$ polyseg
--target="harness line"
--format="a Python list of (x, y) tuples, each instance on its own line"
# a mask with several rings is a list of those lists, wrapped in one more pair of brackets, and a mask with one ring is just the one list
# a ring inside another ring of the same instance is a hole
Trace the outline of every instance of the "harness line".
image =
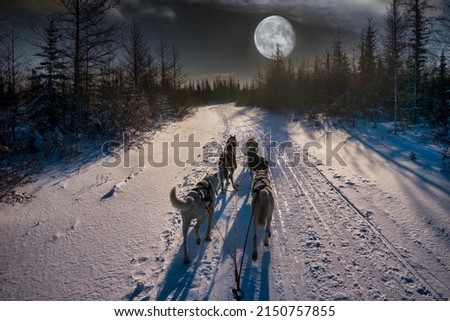
[[(240, 288), (240, 282), (241, 278), (244, 259), (247, 243), (250, 230), (250, 228), (254, 213), (254, 208), (252, 205), (252, 211), (248, 225), (242, 254), (241, 259), (239, 270), (237, 273), (237, 260), (235, 260), (235, 275), (237, 287), (236, 289), (232, 289), (232, 291), (234, 295), (236, 300), (239, 301), (241, 300), (244, 294), (242, 290)], [(237, 211), (236, 212), (236, 217), (235, 222), (236, 220), (235, 226), (237, 226)], [(258, 192), (255, 197), (255, 203), (259, 193), (259, 192)], [(237, 238), (237, 227), (236, 228), (236, 240)], [(237, 258), (237, 254), (236, 252), (236, 256)]]
[[(218, 226), (213, 216), (213, 213), (210, 209), (206, 204), (203, 194), (199, 193), (203, 204), (210, 218), (218, 232), (224, 244), (227, 251), (231, 257), (234, 263), (234, 272), (235, 276), (236, 288), (233, 288), (232, 291), (234, 297), (237, 301), (241, 300), (244, 294), (240, 288), (240, 284), (245, 253), (249, 235), (251, 223), (253, 218), (254, 212), (254, 208), (252, 208), (252, 212), (247, 228), (243, 251), (238, 270), (237, 253), (238, 227), (237, 212), (237, 198), (235, 198), (235, 241), (234, 256), (228, 244)], [(210, 189), (203, 185), (202, 187), (207, 189), (211, 193)], [(259, 193), (256, 193), (255, 202), (257, 197)], [(242, 175), (240, 181), (243, 179)]]
[[(235, 198), (235, 202), (234, 206), (235, 210), (235, 239), (234, 256), (221, 231), (220, 230), (213, 216), (213, 212), (206, 204), (203, 194), (199, 193), (203, 204), (212, 221), (220, 236), (227, 251), (231, 257), (234, 263), (234, 272), (235, 276), (236, 288), (232, 288), (232, 292), (236, 300), (239, 301), (243, 298), (244, 293), (240, 288), (240, 284), (245, 253), (249, 235), (251, 223), (253, 218), (254, 212), (254, 207), (252, 207), (252, 211), (248, 225), (240, 264), (238, 270), (237, 253), (238, 229), (237, 211), (238, 213), (237, 204), (237, 198)], [(236, 182), (236, 191), (239, 185), (243, 179), (243, 175), (242, 174), (238, 182)], [(210, 189), (202, 184), (202, 187), (206, 189), (211, 193)], [(254, 202), (259, 195), (259, 191), (257, 191)]]

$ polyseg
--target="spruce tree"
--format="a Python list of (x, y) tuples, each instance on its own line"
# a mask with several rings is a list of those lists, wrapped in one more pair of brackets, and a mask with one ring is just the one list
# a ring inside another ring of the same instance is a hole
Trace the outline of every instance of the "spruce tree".
[(427, 57), (427, 48), (430, 38), (431, 19), (427, 16), (427, 12), (432, 8), (427, 2), (427, 0), (410, 0), (408, 7), (409, 14), (408, 17), (408, 24), (410, 36), (409, 39), (409, 47), (410, 51), (409, 62), (411, 72), (412, 92), (412, 114), (414, 126), (416, 124), (417, 126), (420, 106), (419, 100), (422, 89), (422, 81), (423, 71)]
[(394, 134), (397, 134), (397, 128), (399, 104), (399, 70), (401, 67), (403, 61), (403, 57), (406, 49), (406, 37), (407, 25), (406, 14), (403, 1), (401, 0), (391, 0), (387, 8), (385, 19), (385, 27), (384, 46), (386, 62), (387, 62), (388, 72), (392, 81), (392, 88), (394, 123)]

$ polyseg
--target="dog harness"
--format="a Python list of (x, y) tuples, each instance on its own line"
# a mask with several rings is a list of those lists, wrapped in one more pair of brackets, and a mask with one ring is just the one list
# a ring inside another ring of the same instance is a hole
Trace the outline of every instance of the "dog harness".
[(205, 180), (198, 182), (194, 188), (192, 190), (197, 192), (199, 195), (202, 201), (205, 205), (205, 208), (208, 202), (208, 207), (212, 202), (212, 200), (210, 188), (210, 183), (207, 181), (203, 181)]
[(270, 189), (271, 185), (269, 179), (268, 180), (267, 176), (258, 176), (260, 177), (256, 177), (253, 183), (252, 188), (252, 193), (258, 193), (263, 189), (267, 187), (269, 187)]

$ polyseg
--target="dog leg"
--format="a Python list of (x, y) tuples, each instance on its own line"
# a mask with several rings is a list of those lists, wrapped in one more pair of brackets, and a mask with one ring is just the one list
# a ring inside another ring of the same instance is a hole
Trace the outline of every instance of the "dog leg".
[(197, 244), (199, 245), (201, 242), (200, 234), (199, 233), (199, 229), (202, 224), (204, 221), (205, 217), (200, 217), (202, 218), (197, 218), (197, 222), (194, 228), (195, 234), (195, 239)]
[(230, 176), (231, 182), (231, 183), (234, 189), (236, 190), (238, 186), (235, 184), (233, 176), (233, 174), (232, 172)]
[(222, 169), (221, 167), (219, 170), (219, 174), (220, 178), (219, 176), (220, 182), (220, 188), (222, 191), (223, 193), (224, 191), (224, 182), (223, 184), (224, 179)]
[(224, 170), (224, 176), (226, 181), (226, 185), (229, 185), (229, 172), (227, 167), (225, 165)]
[(190, 225), (190, 221), (185, 220), (184, 219), (182, 223), (183, 241), (183, 248), (184, 254), (183, 263), (185, 264), (189, 264), (190, 262), (188, 254), (188, 250), (187, 237), (188, 230)]
[(256, 219), (257, 218), (253, 217), (253, 227), (254, 232), (253, 241), (253, 248), (252, 257), (253, 261), (256, 261), (258, 256), (257, 249), (257, 226)]
[(267, 220), (265, 231), (265, 234), (264, 245), (267, 246), (269, 245), (269, 239), (271, 236), (271, 225), (272, 215), (269, 214), (269, 216)]
[(267, 228), (265, 232), (264, 245), (267, 246), (269, 245), (269, 239), (271, 235), (270, 228), (268, 231)]
[(211, 241), (211, 232), (213, 215), (213, 209), (211, 204), (208, 208), (208, 221), (207, 230), (205, 236), (205, 241)]

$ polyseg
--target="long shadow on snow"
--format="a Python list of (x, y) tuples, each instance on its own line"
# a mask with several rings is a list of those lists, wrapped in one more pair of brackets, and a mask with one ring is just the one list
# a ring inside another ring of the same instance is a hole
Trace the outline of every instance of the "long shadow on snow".
[[(199, 269), (202, 265), (202, 259), (204, 256), (210, 242), (204, 241), (203, 239), (206, 229), (206, 222), (200, 227), (200, 235), (202, 238), (202, 242), (199, 246), (195, 242), (194, 231), (191, 227), (188, 236), (188, 249), (191, 262), (189, 265), (183, 264), (183, 249), (181, 245), (172, 259), (165, 277), (162, 288), (157, 295), (156, 300), (165, 301), (171, 296), (171, 300), (186, 300), (196, 275)], [(217, 198), (216, 204), (221, 204), (219, 210), (215, 210), (214, 215), (215, 221), (218, 222), (227, 204), (231, 201), (232, 195), (227, 198), (227, 194), (221, 193)], [(209, 293), (202, 299), (207, 300)], [(214, 225), (211, 233), (215, 232)], [(212, 280), (212, 276), (208, 277)]]
[[(232, 220), (232, 224), (227, 228), (228, 232), (225, 236), (225, 241), (232, 252), (233, 256), (236, 255), (236, 261), (239, 269), (242, 260), (243, 267), (241, 277), (241, 289), (244, 293), (244, 300), (254, 301), (255, 300), (270, 300), (269, 289), (269, 278), (270, 252), (262, 248), (262, 239), (261, 228), (258, 228), (258, 247), (260, 256), (255, 263), (251, 257), (253, 242), (253, 229), (250, 220), (252, 212), (250, 193), (249, 185), (251, 184), (249, 172), (244, 170), (240, 173), (247, 176), (241, 181), (245, 181), (237, 192), (232, 195), (232, 197), (244, 198), (242, 205), (237, 211), (236, 216), (231, 215), (229, 219)], [(231, 259), (224, 243), (221, 253), (222, 253), (221, 260), (224, 261), (228, 258)], [(229, 288), (235, 287), (233, 263), (229, 272), (231, 282)], [(244, 246), (248, 229), (248, 235), (247, 244), (244, 253)], [(236, 247), (236, 252), (233, 251)]]

